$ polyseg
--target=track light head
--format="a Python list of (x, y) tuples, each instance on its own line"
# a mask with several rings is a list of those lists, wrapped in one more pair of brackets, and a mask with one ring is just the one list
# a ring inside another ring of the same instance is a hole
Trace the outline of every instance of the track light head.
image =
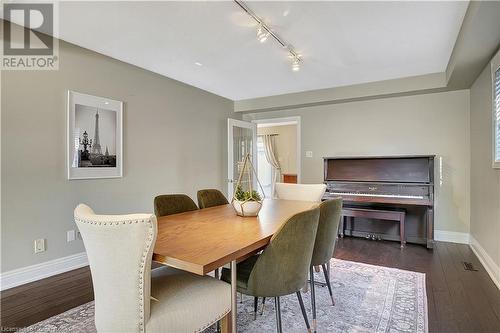
[(292, 60), (292, 71), (294, 71), (296, 72), (300, 70), (300, 64), (301, 60), (300, 55), (296, 55), (292, 54), (290, 56)]
[(261, 23), (258, 28), (257, 31), (257, 40), (258, 38), (259, 42), (264, 43), (268, 38), (270, 34), (268, 30), (264, 27), (262, 23)]

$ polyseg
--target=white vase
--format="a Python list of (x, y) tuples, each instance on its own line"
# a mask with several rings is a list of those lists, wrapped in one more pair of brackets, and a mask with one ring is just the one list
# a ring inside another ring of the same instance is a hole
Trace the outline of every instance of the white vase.
[(245, 201), (233, 200), (232, 204), (238, 216), (257, 216), (262, 206), (262, 203), (258, 201)]

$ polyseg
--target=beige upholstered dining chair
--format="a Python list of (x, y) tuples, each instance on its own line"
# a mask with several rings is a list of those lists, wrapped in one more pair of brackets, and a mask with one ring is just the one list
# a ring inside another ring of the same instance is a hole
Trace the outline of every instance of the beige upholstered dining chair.
[(320, 202), (323, 195), (324, 195), (326, 188), (326, 184), (299, 184), (279, 183), (275, 183), (275, 190), (277, 198), (285, 200), (292, 200), (307, 201)]
[(96, 215), (90, 207), (80, 203), (74, 211), (75, 221), (82, 235), (91, 270), (95, 299), (95, 324), (98, 332), (199, 332), (210, 326), (230, 312), (231, 304), (231, 292), (228, 284), (207, 276), (199, 276), (167, 267), (151, 270), (153, 248), (157, 234), (157, 218), (151, 214), (112, 215)]

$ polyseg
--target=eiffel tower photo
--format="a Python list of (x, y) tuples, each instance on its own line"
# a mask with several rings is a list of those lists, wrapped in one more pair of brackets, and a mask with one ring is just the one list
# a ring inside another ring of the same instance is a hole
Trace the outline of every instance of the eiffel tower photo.
[[(79, 128), (83, 135), (79, 138), (78, 167), (82, 168), (99, 167), (116, 167), (115, 143), (116, 125), (116, 114), (114, 111), (81, 105), (75, 105), (76, 114), (75, 127)], [(90, 131), (93, 127), (94, 132)]]
[(99, 110), (98, 107), (95, 116), (95, 128), (93, 144), (91, 153), (97, 155), (102, 155), (100, 142), (99, 135)]

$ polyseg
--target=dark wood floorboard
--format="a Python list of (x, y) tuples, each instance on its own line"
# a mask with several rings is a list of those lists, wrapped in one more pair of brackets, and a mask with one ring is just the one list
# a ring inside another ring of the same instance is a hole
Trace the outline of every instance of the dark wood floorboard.
[(93, 291), (89, 266), (34, 282), (17, 287), (9, 289), (1, 293), (0, 302), (0, 317), (2, 329), (9, 328), (19, 328), (27, 326), (68, 310), (77, 306), (93, 300)]
[[(426, 274), (426, 283), (428, 307), (429, 332), (450, 333), (500, 333), (500, 292), (468, 245), (451, 243), (437, 242), (434, 250), (428, 250), (422, 246), (408, 244), (404, 250), (400, 250), (398, 242), (373, 241), (357, 238), (345, 237), (339, 241), (334, 256), (336, 258), (421, 272)], [(462, 261), (471, 262), (478, 271), (466, 271), (463, 267)]]
[[(421, 272), (426, 274), (429, 328), (429, 333), (500, 333), (500, 292), (468, 245), (437, 242), (434, 250), (428, 250), (422, 246), (408, 244), (404, 250), (399, 249), (399, 242), (373, 241), (357, 238), (347, 237), (339, 240), (335, 253), (336, 258)], [(1, 324), (3, 331), (7, 327), (24, 327), (93, 300), (93, 291), (89, 267), (79, 269), (1, 292), (0, 298)], [(478, 271), (473, 272), (464, 270), (462, 261), (471, 262)]]

